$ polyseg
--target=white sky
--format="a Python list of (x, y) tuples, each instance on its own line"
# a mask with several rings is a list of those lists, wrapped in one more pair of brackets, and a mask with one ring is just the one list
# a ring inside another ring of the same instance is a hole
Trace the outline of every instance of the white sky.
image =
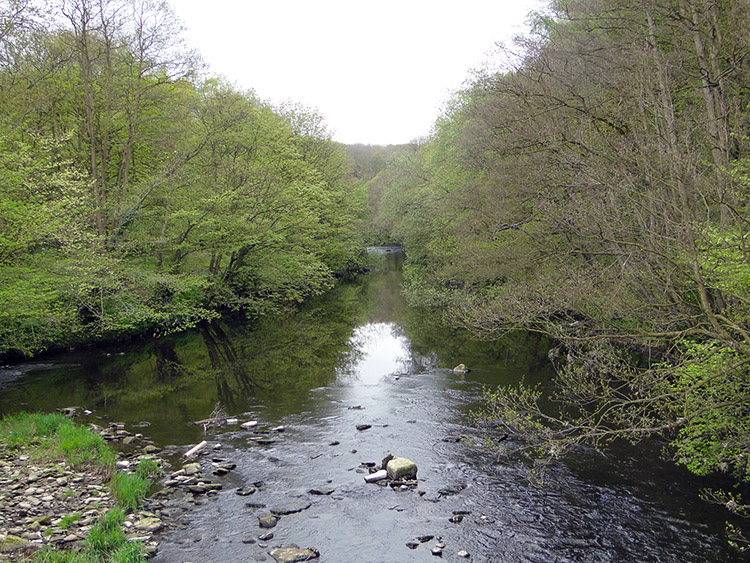
[(393, 144), (404, 143), (429, 133), (442, 105), (469, 75), (470, 71), (486, 62), (496, 43), (522, 31), (528, 12), (539, 6), (539, 0), (378, 0), (169, 0), (186, 27), (188, 39), (210, 66), (210, 73), (221, 75), (244, 89), (253, 89), (259, 97), (275, 103), (290, 100), (315, 108), (324, 116), (335, 140), (346, 143)]

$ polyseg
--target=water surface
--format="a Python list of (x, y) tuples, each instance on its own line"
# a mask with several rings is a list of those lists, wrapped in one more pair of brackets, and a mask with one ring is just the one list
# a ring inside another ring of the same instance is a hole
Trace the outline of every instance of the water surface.
[[(545, 342), (523, 334), (495, 344), (472, 341), (458, 331), (447, 329), (432, 315), (407, 307), (399, 293), (403, 253), (390, 250), (378, 252), (377, 269), (371, 274), (344, 285), (292, 315), (265, 320), (251, 327), (223, 321), (189, 333), (116, 348), (86, 350), (0, 370), (0, 411), (51, 410), (75, 405), (94, 411), (80, 420), (125, 422), (132, 431), (145, 433), (177, 459), (187, 446), (204, 439), (222, 446), (221, 455), (238, 464), (237, 469), (222, 479), (226, 487), (215, 500), (206, 500), (191, 513), (189, 527), (166, 532), (154, 562), (261, 561), (272, 546), (294, 544), (319, 548), (323, 562), (433, 561), (433, 540), (412, 551), (405, 544), (418, 536), (435, 535), (446, 544), (443, 559), (455, 562), (458, 550), (468, 550), (473, 561), (604, 562), (641, 561), (668, 562), (738, 561), (723, 537), (724, 511), (697, 500), (698, 489), (709, 484), (663, 461), (659, 443), (617, 447), (608, 459), (587, 451), (549, 471), (546, 487), (530, 486), (522, 468), (470, 443), (482, 443), (484, 436), (468, 425), (467, 412), (478, 404), (482, 387), (548, 379)], [(419, 466), (419, 488), (403, 492), (364, 483), (361, 462), (379, 462), (388, 453), (413, 459)], [(251, 502), (271, 506), (300, 498), (312, 503), (308, 510), (281, 519), (267, 548), (241, 541), (261, 533)], [(260, 431), (283, 425), (284, 433), (269, 433), (275, 443), (262, 446), (248, 440), (250, 433), (235, 426), (206, 430), (191, 422), (208, 417), (217, 404), (242, 420), (258, 420)], [(233, 490), (261, 480), (266, 484), (251, 497), (237, 496)], [(317, 485), (336, 489), (332, 496), (314, 497), (306, 491)], [(467, 375), (454, 374), (451, 368), (461, 362), (473, 368)], [(448, 521), (455, 510), (467, 513), (459, 524)], [(370, 424), (370, 430), (357, 431), (357, 424)]]

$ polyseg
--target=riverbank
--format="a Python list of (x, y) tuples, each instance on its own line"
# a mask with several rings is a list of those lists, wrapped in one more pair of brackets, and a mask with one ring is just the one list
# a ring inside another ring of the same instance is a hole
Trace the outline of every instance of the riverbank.
[(136, 562), (155, 552), (157, 544), (152, 539), (153, 533), (164, 526), (153, 512), (154, 502), (145, 498), (152, 480), (161, 471), (162, 461), (145, 451), (153, 445), (146, 444), (140, 453), (118, 453), (106, 443), (105, 437), (122, 440), (135, 437), (115, 424), (106, 429), (92, 425), (88, 428), (74, 425), (60, 414), (50, 415), (22, 413), (3, 419), (0, 425), (0, 555), (6, 561), (48, 561), (54, 551), (63, 554), (54, 561), (67, 561), (66, 556), (81, 553), (89, 558), (75, 561), (98, 561), (100, 556), (128, 555), (128, 561)]

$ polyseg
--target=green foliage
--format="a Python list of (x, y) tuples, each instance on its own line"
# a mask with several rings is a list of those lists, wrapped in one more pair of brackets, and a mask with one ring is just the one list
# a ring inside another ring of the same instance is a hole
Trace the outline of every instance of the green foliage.
[(731, 472), (739, 481), (750, 481), (750, 413), (746, 407), (750, 398), (750, 373), (747, 362), (737, 351), (716, 342), (706, 343), (684, 343), (679, 365), (655, 366), (657, 370), (669, 372), (669, 378), (659, 390), (669, 395), (672, 399), (661, 406), (665, 417), (676, 419), (680, 425), (677, 435), (672, 444), (675, 448), (675, 459), (696, 474), (705, 475), (716, 472)]
[[(61, 0), (45, 6), (57, 26), (48, 30), (31, 16), (2, 34), (6, 52), (13, 54), (0, 71), (0, 212), (0, 265), (4, 282), (0, 288), (0, 355), (31, 355), (52, 348), (145, 333), (158, 336), (190, 328), (228, 308), (256, 317), (321, 293), (356, 263), (361, 241), (355, 229), (363, 204), (342, 148), (332, 142), (319, 113), (293, 104), (277, 109), (217, 79), (195, 80), (196, 56), (183, 48), (178, 25), (167, 4), (138, 0), (134, 11), (125, 0), (106, 3), (76, 0), (80, 9), (64, 10)], [(153, 41), (142, 43), (145, 22), (159, 22), (147, 31)]]
[(501, 389), (488, 395), (486, 417), (518, 435), (520, 450), (546, 462), (583, 444), (599, 448), (616, 439), (638, 440), (657, 434), (671, 441), (676, 461), (699, 475), (728, 471), (740, 482), (749, 479), (748, 365), (750, 361), (750, 257), (747, 233), (748, 144), (747, 127), (749, 66), (735, 62), (734, 54), (746, 50), (750, 10), (741, 2), (646, 1), (636, 4), (605, 0), (552, 2), (546, 12), (535, 16), (531, 36), (519, 38), (517, 51), (509, 54), (501, 72), (479, 73), (448, 105), (429, 140), (385, 169), (369, 184), (373, 232), (402, 241), (408, 253), (407, 294), (411, 300), (439, 308), (447, 320), (489, 340), (520, 329), (541, 333), (558, 341), (551, 355), (559, 373), (549, 391), (556, 404), (550, 406), (536, 389)]

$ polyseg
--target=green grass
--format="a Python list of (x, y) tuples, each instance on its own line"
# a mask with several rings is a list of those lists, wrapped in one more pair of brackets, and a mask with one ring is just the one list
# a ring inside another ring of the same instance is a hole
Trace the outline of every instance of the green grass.
[(15, 415), (5, 416), (0, 423), (0, 441), (17, 448), (30, 448), (30, 454), (35, 460), (46, 461), (64, 458), (73, 468), (99, 472), (107, 475), (113, 472), (115, 461), (115, 452), (107, 446), (102, 438), (83, 427), (77, 426), (61, 414), (20, 413)]
[(80, 552), (45, 549), (38, 553), (34, 560), (38, 563), (145, 563), (146, 559), (143, 553), (142, 544), (135, 542), (128, 542), (122, 527), (126, 514), (122, 508), (113, 508), (104, 515), (91, 530), (86, 539), (84, 548)]
[(68, 527), (79, 519), (80, 519), (82, 514), (80, 512), (76, 512), (76, 513), (66, 516), (62, 518), (59, 524), (60, 528), (67, 529)]
[[(114, 471), (116, 454), (101, 437), (82, 427), (74, 425), (68, 418), (58, 414), (22, 413), (4, 417), (0, 422), (0, 446), (23, 449), (33, 460), (44, 461), (66, 460), (74, 468), (110, 477), (109, 487), (117, 505), (107, 512), (90, 531), (82, 551), (62, 551), (46, 548), (38, 553), (33, 560), (39, 563), (146, 563), (142, 544), (138, 542), (128, 542), (122, 527), (126, 512), (135, 509), (146, 495), (153, 480), (162, 472), (155, 460), (147, 459), (141, 460), (134, 475)], [(64, 530), (81, 517), (81, 513), (75, 513), (62, 518), (60, 525)], [(65, 493), (68, 497), (75, 490), (69, 489)]]

